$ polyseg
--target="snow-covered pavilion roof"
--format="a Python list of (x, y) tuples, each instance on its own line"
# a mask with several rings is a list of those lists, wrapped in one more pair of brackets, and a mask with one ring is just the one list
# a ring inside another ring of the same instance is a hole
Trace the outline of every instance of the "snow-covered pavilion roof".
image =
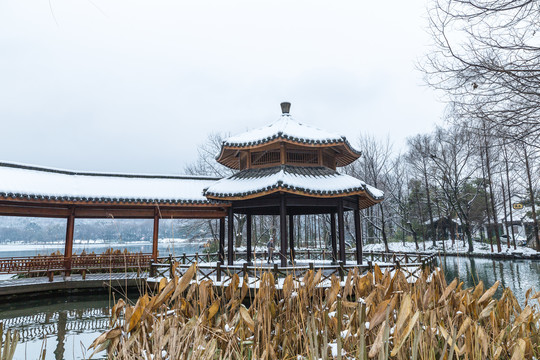
[(127, 174), (111, 173), (79, 172), (5, 162), (0, 162), (0, 199), (22, 199), (70, 201), (143, 203), (192, 204), (203, 204), (211, 202), (203, 194), (203, 190), (216, 182), (217, 178), (193, 176)]
[(372, 205), (382, 200), (385, 195), (382, 191), (368, 185), (363, 181), (348, 175), (339, 173), (326, 167), (301, 167), (286, 165), (272, 167), (243, 170), (227, 178), (215, 182), (206, 189), (205, 194), (208, 198), (231, 200), (240, 198), (244, 199), (263, 195), (278, 191), (303, 194), (303, 195), (328, 197), (337, 196), (360, 195), (364, 194), (372, 200)]
[(337, 144), (344, 143), (355, 153), (359, 155), (361, 152), (353, 148), (348, 142), (344, 136), (335, 133), (329, 132), (307, 125), (300, 123), (293, 119), (290, 114), (284, 112), (277, 121), (267, 126), (249, 131), (238, 135), (227, 138), (223, 142), (223, 146), (234, 147), (244, 147), (264, 144), (277, 139), (284, 139), (299, 143), (312, 144)]

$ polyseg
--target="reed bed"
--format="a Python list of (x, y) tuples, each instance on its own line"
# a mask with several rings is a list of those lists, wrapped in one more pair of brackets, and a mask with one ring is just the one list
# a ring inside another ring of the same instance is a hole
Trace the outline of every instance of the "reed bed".
[(331, 281), (331, 286), (321, 287), (321, 272), (307, 271), (300, 280), (289, 275), (278, 289), (272, 273), (263, 273), (258, 290), (251, 289), (236, 276), (227, 287), (214, 287), (211, 281), (195, 281), (197, 271), (194, 264), (181, 278), (163, 279), (155, 295), (145, 294), (132, 306), (120, 299), (111, 311), (111, 329), (99, 336), (91, 346), (96, 352), (106, 350), (109, 358), (122, 359), (405, 359), (533, 359), (539, 355), (539, 313), (536, 303), (540, 297), (540, 293), (532, 294), (528, 291), (523, 309), (509, 289), (504, 289), (500, 300), (493, 297), (499, 282), (485, 290), (481, 281), (476, 287), (465, 289), (457, 279), (448, 284), (441, 271), (423, 272), (417, 281), (409, 282), (402, 271), (382, 272), (376, 265), (374, 271), (363, 275), (353, 269), (342, 284), (335, 276)]

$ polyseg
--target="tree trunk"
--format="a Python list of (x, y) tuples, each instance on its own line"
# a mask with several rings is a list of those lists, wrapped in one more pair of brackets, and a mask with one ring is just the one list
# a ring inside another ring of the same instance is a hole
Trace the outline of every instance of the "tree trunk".
[(437, 239), (436, 232), (433, 219), (433, 214), (431, 204), (430, 193), (428, 181), (427, 170), (425, 163), (424, 164), (424, 180), (425, 184), (427, 201), (429, 217), (430, 217), (430, 223), (432, 239), (432, 243), (434, 248), (436, 247), (436, 241)]
[(496, 210), (495, 205), (493, 190), (493, 183), (491, 173), (491, 167), (490, 162), (489, 149), (487, 141), (487, 137), (485, 127), (485, 123), (483, 123), (484, 127), (484, 143), (485, 147), (486, 165), (491, 202), (492, 213), (494, 222), (494, 227), (495, 235), (497, 243), (497, 248), (498, 252), (502, 252), (500, 236), (498, 229), (498, 219)]
[(510, 238), (508, 228), (508, 224), (506, 200), (506, 193), (504, 183), (501, 174), (501, 185), (503, 200), (504, 221), (506, 240), (507, 238), (507, 248), (510, 249)]
[(511, 187), (510, 183), (509, 170), (507, 152), (506, 146), (504, 143), (503, 147), (505, 163), (506, 175), (508, 199), (509, 211), (510, 216), (511, 230), (514, 249), (517, 249), (515, 235), (513, 221), (513, 213), (512, 204), (511, 197), (512, 199), (511, 192)]
[(484, 192), (485, 206), (488, 223), (487, 232), (487, 236), (490, 242), (491, 248), (491, 252), (493, 253), (494, 251), (492, 234), (490, 234), (491, 228), (491, 219), (489, 206), (489, 202), (487, 194), (485, 187), (485, 183), (486, 175), (485, 177), (484, 157), (483, 150), (480, 151), (481, 160), (482, 172), (484, 181), (483, 184)]
[(532, 183), (531, 172), (529, 163), (529, 159), (527, 151), (526, 146), (524, 146), (524, 153), (526, 168), (529, 187), (529, 195), (531, 203), (532, 216), (533, 220), (533, 233), (535, 240), (537, 250), (540, 250), (540, 245), (539, 228), (537, 219), (536, 214), (534, 194), (534, 191)]
[(390, 250), (388, 244), (386, 232), (385, 227), (385, 223), (384, 210), (382, 204), (379, 204), (381, 213), (381, 229), (383, 241), (385, 248), (385, 252), (389, 252)]

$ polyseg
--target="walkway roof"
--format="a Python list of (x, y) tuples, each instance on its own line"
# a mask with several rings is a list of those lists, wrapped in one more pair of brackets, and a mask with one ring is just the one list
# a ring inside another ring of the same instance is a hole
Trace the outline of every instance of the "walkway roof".
[(211, 185), (219, 179), (210, 177), (166, 175), (151, 175), (83, 172), (55, 169), (5, 162), (0, 162), (0, 199), (19, 200), (40, 200), (61, 202), (70, 201), (90, 203), (95, 202), (105, 203), (150, 204), (212, 204), (203, 194), (203, 190)]

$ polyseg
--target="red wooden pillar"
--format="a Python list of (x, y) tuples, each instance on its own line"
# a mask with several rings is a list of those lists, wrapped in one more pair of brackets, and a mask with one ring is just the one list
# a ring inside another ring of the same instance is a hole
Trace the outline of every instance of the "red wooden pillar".
[(354, 212), (355, 233), (356, 241), (356, 254), (357, 264), (360, 265), (362, 264), (362, 241), (360, 215), (360, 211), (357, 209), (355, 209)]
[(339, 199), (338, 202), (338, 218), (339, 240), (339, 254), (340, 260), (345, 266), (346, 262), (346, 258), (345, 239), (344, 216), (343, 199)]
[(154, 208), (154, 217), (153, 232), (152, 253), (152, 259), (153, 261), (157, 261), (158, 251), (158, 244), (159, 224), (159, 212), (157, 208)]
[(288, 239), (287, 232), (286, 205), (285, 195), (281, 193), (280, 198), (280, 233), (281, 241), (280, 258), (282, 267), (286, 267), (287, 265)]
[(64, 260), (65, 276), (69, 276), (70, 274), (72, 262), (73, 242), (74, 230), (74, 220), (75, 218), (74, 213), (74, 209), (72, 209), (70, 214), (67, 219), (66, 234), (65, 243)]

